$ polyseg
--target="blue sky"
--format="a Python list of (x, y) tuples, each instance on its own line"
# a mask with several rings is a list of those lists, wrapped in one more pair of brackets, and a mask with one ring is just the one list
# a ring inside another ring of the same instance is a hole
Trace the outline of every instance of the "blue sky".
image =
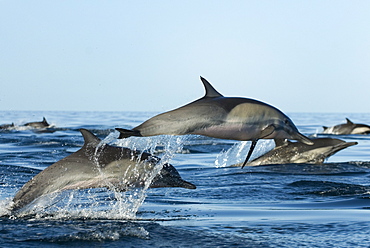
[(284, 112), (369, 112), (370, 64), (370, 1), (263, 1), (89, 1), (34, 1), (0, 0), (0, 88), (0, 110), (56, 110), (97, 111), (165, 111), (178, 107), (203, 96), (204, 91), (198, 76), (206, 77), (217, 90), (226, 96), (240, 96), (261, 100), (275, 106)]

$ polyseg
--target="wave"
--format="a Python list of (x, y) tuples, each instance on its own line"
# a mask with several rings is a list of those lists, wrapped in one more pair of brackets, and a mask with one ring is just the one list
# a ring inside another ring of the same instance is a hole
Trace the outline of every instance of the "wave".
[(351, 196), (366, 195), (370, 194), (370, 186), (359, 185), (355, 184), (351, 184), (338, 182), (324, 181), (320, 181), (300, 180), (302, 181), (297, 181), (290, 184), (287, 186), (299, 188), (301, 191), (301, 192), (297, 194), (311, 194), (323, 196)]

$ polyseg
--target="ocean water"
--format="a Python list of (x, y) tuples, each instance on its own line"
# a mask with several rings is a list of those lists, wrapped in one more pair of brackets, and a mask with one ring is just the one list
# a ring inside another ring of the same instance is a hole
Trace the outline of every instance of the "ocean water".
[[(165, 136), (117, 140), (118, 133), (113, 130), (117, 127), (131, 128), (157, 113), (137, 112), (20, 112), (2, 111), (0, 115), (0, 124), (15, 122), (16, 130), (0, 131), (0, 247), (68, 247), (72, 246), (87, 247), (370, 247), (370, 135), (348, 135), (335, 137), (348, 141), (357, 141), (358, 145), (342, 150), (320, 165), (290, 164), (240, 168), (228, 166), (243, 161), (251, 142), (229, 141), (197, 136)], [(46, 167), (78, 150), (84, 143), (78, 128), (86, 128), (111, 144), (150, 151), (175, 166), (183, 178), (197, 186), (195, 190), (179, 188), (140, 189), (123, 193), (111, 192), (105, 189), (73, 190), (53, 196), (55, 203), (48, 205), (48, 198), (38, 203), (46, 206), (44, 210), (25, 216), (12, 216), (6, 208), (14, 195), (26, 182)], [(370, 114), (328, 113), (288, 113), (301, 132), (309, 136), (327, 137), (319, 134), (323, 125), (330, 126), (345, 122), (346, 116), (356, 123), (370, 123)], [(56, 127), (45, 133), (20, 126), (26, 122), (41, 121), (43, 116)], [(261, 140), (257, 145), (253, 157), (263, 154), (274, 146), (270, 140)]]

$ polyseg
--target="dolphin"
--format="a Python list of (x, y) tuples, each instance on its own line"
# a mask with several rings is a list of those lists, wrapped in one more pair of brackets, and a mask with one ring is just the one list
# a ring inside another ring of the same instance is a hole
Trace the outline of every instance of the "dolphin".
[[(351, 146), (359, 144), (356, 142), (346, 142), (342, 140), (338, 139), (330, 138), (317, 138), (312, 140), (314, 144), (312, 145), (308, 145), (299, 141), (293, 142), (287, 140), (281, 139), (274, 139), (276, 145), (275, 148), (263, 155), (253, 160), (246, 164), (248, 166), (255, 166), (271, 164), (305, 163), (315, 164), (319, 164), (323, 163), (325, 159), (333, 155), (339, 151)], [(242, 166), (242, 163), (231, 166)]]
[[(52, 193), (73, 189), (100, 188), (105, 187), (111, 190), (120, 191), (126, 191), (136, 187), (143, 187), (150, 173), (153, 173), (155, 165), (159, 163), (160, 159), (148, 153), (136, 151), (126, 148), (107, 145), (100, 145), (101, 140), (89, 131), (85, 129), (80, 129), (84, 139), (84, 144), (81, 149), (53, 164), (45, 169), (30, 180), (18, 191), (13, 199), (13, 203), (11, 207), (12, 211), (16, 211), (31, 203), (41, 196)], [(182, 179), (177, 170), (171, 164), (164, 164), (160, 172), (155, 176), (150, 185), (151, 188), (166, 187), (181, 187), (194, 190), (196, 186)]]
[(311, 140), (300, 133), (289, 117), (275, 107), (259, 101), (252, 99), (237, 97), (225, 97), (221, 94), (204, 78), (200, 77), (206, 92), (203, 97), (179, 108), (157, 115), (153, 117), (131, 130), (116, 128), (120, 133), (119, 138), (124, 138), (132, 136), (150, 136), (166, 134), (171, 135), (197, 134), (216, 138), (225, 139), (247, 141), (253, 141), (245, 161), (245, 164), (250, 157), (259, 139), (272, 139), (276, 138), (297, 140), (309, 145), (313, 143)]
[(346, 119), (346, 123), (344, 124), (340, 124), (335, 126), (329, 127), (323, 126), (324, 131), (322, 132), (325, 134), (348, 135), (346, 134), (369, 134), (370, 132), (370, 127), (369, 125), (361, 124), (356, 124), (351, 121), (347, 118)]
[(0, 125), (0, 130), (6, 130), (11, 129), (15, 127), (14, 123), (10, 123), (12, 124), (4, 124)]
[(34, 128), (46, 128), (50, 127), (50, 124), (47, 122), (45, 117), (42, 118), (44, 119), (40, 122), (30, 122), (23, 125), (26, 126)]

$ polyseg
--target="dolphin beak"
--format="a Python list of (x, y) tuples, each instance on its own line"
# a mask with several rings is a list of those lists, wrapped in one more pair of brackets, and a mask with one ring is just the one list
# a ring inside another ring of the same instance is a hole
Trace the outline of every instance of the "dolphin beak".
[(196, 187), (195, 185), (180, 178), (172, 178), (168, 180), (164, 180), (166, 181), (165, 184), (167, 184), (163, 187), (179, 187), (189, 189), (196, 189)]
[(307, 137), (302, 134), (298, 132), (293, 135), (292, 136), (293, 139), (301, 142), (308, 145), (312, 145), (315, 143)]
[(181, 179), (182, 182), (179, 181), (178, 183), (179, 187), (190, 189), (196, 189), (196, 186), (195, 185), (191, 183)]

